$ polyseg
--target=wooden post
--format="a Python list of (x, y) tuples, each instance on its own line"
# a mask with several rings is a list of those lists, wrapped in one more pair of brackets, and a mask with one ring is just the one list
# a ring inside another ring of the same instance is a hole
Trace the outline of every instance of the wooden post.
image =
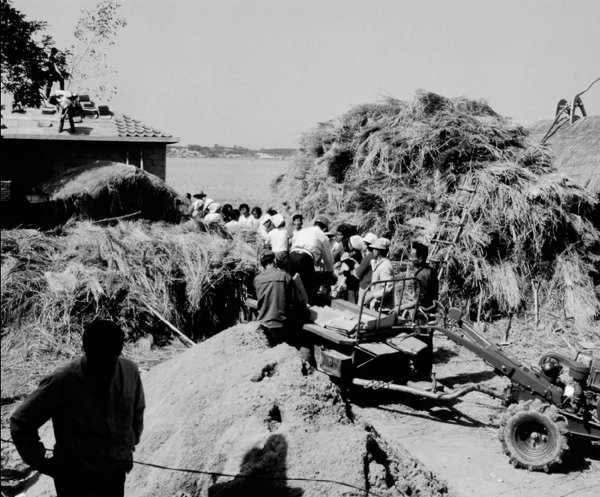
[(512, 311), (509, 315), (509, 321), (505, 331), (504, 342), (508, 342), (509, 334), (509, 333), (511, 326), (513, 314)]
[(540, 286), (540, 282), (536, 279), (532, 279), (532, 285), (534, 300), (534, 310), (535, 328), (537, 329), (539, 322), (539, 305), (538, 294)]
[(480, 290), (478, 306), (477, 321), (479, 324), (481, 317), (482, 308), (483, 298), (483, 290), (480, 284)]

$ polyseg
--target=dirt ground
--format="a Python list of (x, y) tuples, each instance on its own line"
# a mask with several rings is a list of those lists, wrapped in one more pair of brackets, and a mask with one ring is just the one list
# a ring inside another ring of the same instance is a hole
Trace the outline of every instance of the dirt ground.
[[(271, 349), (254, 323), (231, 328), (207, 341), (143, 372), (148, 404), (145, 432), (134, 456), (135, 460), (170, 467), (242, 475), (235, 478), (182, 472), (136, 465), (128, 478), (126, 496), (135, 497), (170, 495), (181, 497), (250, 495), (283, 496), (363, 496), (363, 491), (333, 483), (277, 479), (282, 478), (328, 479), (370, 490), (374, 495), (532, 497), (592, 497), (600, 486), (600, 454), (580, 445), (573, 446), (567, 462), (550, 474), (514, 469), (508, 462), (496, 433), (501, 408), (500, 401), (480, 393), (471, 393), (461, 399), (444, 404), (404, 395), (366, 391), (348, 396), (341, 394), (325, 375), (307, 370), (294, 349), (283, 344)], [(444, 385), (453, 386), (474, 382), (502, 388), (508, 381), (495, 375), (481, 359), (443, 338), (436, 338), (435, 372)], [(54, 496), (51, 478), (31, 476), (36, 483), (22, 496)], [(14, 468), (24, 470), (8, 443), (2, 445), (3, 470)], [(43, 428), (43, 440), (48, 448), (53, 444), (50, 425)]]
[[(451, 403), (441, 403), (392, 393), (354, 396), (355, 412), (369, 421), (391, 445), (399, 444), (437, 475), (448, 482), (449, 490), (463, 496), (516, 497), (520, 496), (537, 497), (597, 496), (600, 485), (600, 448), (573, 442), (564, 463), (549, 474), (512, 468), (497, 436), (497, 427), (503, 408), (498, 400), (481, 393), (473, 392)], [(443, 338), (436, 338), (435, 369), (437, 378), (447, 386), (460, 385), (472, 382), (480, 383), (502, 389), (509, 381), (495, 375), (490, 367), (472, 353)]]

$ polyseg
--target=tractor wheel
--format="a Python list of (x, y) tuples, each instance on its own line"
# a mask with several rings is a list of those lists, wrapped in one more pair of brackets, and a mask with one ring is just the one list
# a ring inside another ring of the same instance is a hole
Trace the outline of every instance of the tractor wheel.
[(501, 419), (499, 433), (499, 438), (503, 444), (503, 450), (510, 458), (511, 463), (516, 467), (522, 467), (531, 471), (538, 470), (549, 471), (551, 467), (561, 463), (564, 452), (568, 450), (566, 422), (565, 418), (559, 414), (555, 406), (548, 404), (537, 399), (523, 402), (511, 406)]

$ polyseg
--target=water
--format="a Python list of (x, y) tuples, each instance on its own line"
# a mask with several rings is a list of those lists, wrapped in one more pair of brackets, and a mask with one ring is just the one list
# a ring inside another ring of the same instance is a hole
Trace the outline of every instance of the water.
[(198, 158), (167, 158), (166, 173), (166, 182), (177, 191), (182, 194), (189, 193), (193, 194), (203, 190), (211, 198), (222, 204), (231, 203), (234, 207), (238, 207), (240, 203), (247, 203), (252, 207), (257, 205), (265, 209), (272, 204), (273, 198), (270, 186), (271, 182), (286, 171), (291, 161), (279, 160), (265, 160)]

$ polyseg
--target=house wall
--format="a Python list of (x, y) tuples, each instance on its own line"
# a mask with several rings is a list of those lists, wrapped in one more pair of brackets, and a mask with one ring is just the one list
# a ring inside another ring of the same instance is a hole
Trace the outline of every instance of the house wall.
[(13, 195), (26, 191), (38, 183), (60, 174), (71, 168), (76, 167), (100, 160), (106, 160), (131, 164), (140, 167), (164, 180), (166, 176), (166, 144), (160, 143), (128, 142), (114, 142), (53, 140), (2, 139), (1, 148), (1, 163), (0, 176), (2, 181), (11, 181)]

